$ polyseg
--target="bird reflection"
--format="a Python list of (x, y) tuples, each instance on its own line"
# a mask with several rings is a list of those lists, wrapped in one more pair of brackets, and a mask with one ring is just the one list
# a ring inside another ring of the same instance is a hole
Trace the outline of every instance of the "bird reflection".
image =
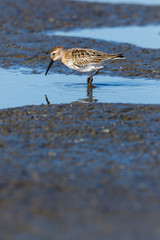
[(79, 99), (79, 102), (92, 102), (90, 103), (94, 102), (97, 102), (98, 100), (99, 99), (94, 99), (93, 94), (93, 90), (95, 87), (95, 86), (88, 84), (87, 87), (87, 98), (81, 99)]
[(48, 105), (50, 105), (50, 101), (48, 99), (47, 95), (45, 95), (45, 99)]
[[(82, 99), (80, 99), (77, 101), (73, 101), (74, 103), (77, 102), (87, 102), (94, 103), (98, 101), (98, 99), (94, 99), (93, 94), (93, 89), (96, 87), (94, 85), (88, 84), (87, 87), (87, 97)], [(51, 104), (46, 94), (45, 97), (45, 98), (47, 105), (50, 105)]]

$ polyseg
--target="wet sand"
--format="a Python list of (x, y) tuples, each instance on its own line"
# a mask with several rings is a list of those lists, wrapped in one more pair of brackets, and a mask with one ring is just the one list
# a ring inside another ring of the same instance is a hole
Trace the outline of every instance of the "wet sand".
[(159, 229), (160, 185), (159, 157), (160, 151), (159, 145), (160, 137), (159, 133), (160, 111), (159, 105), (98, 104), (74, 104), (33, 106), (12, 109), (0, 110), (1, 123), (0, 134), (1, 138), (0, 151), (1, 161), (0, 165), (1, 171), (1, 199), (0, 214), (3, 239), (54, 239), (70, 239), (118, 239), (122, 240), (135, 239), (158, 239), (160, 235)]
[[(159, 105), (106, 104), (96, 103), (84, 104), (73, 103), (64, 105), (56, 105), (28, 106), (20, 108), (0, 110), (0, 155), (1, 179), (0, 183), (1, 195), (0, 216), (1, 228), (0, 235), (2, 239), (32, 239), (36, 240), (47, 239), (65, 240), (84, 239), (100, 240), (113, 239), (127, 240), (131, 239), (158, 240), (160, 236), (159, 226), (160, 216), (160, 197), (159, 190), (160, 186), (159, 159), (160, 150), (159, 145), (159, 137), (160, 109)], [(117, 44), (110, 42), (53, 36), (51, 37), (42, 35), (41, 31), (55, 29), (69, 29), (77, 27), (111, 26), (128, 25), (136, 24), (140, 25), (160, 23), (160, 7), (129, 5), (119, 5), (46, 0), (32, 1), (3, 1), (0, 9), (1, 35), (1, 48), (0, 61), (1, 67), (9, 68), (30, 67), (36, 72), (44, 72), (48, 63), (49, 57), (48, 51), (55, 45), (90, 47), (108, 52), (123, 52), (128, 60), (120, 64), (115, 62), (100, 74), (122, 75), (120, 76), (159, 78), (159, 50), (155, 50), (139, 48), (129, 44)], [(63, 65), (55, 64), (55, 72), (74, 73)]]
[[(67, 48), (76, 47), (78, 46), (83, 47), (97, 49), (105, 52), (112, 53), (122, 52), (128, 60), (120, 63), (115, 61), (102, 71), (101, 74), (105, 74), (129, 77), (144, 77), (160, 79), (159, 61), (160, 49), (145, 49), (137, 47), (131, 44), (120, 44), (112, 42), (102, 41), (89, 39), (54, 36), (44, 36), (43, 31), (52, 30), (64, 30), (76, 28), (108, 26), (112, 27), (117, 26), (143, 25), (150, 24), (160, 24), (160, 6), (146, 6), (118, 4), (103, 4), (82, 2), (66, 1), (50, 1), (52, 0), (33, 2), (35, 1), (26, 1), (24, 2), (20, 1), (11, 1), (8, 6), (8, 2), (3, 2), (1, 10), (0, 21), (2, 23), (0, 45), (1, 43), (0, 65), (5, 68), (10, 67), (29, 67), (33, 69), (33, 72), (37, 72), (44, 73), (50, 57), (49, 52), (54, 46), (61, 45)], [(63, 64), (55, 63), (54, 68), (55, 72), (69, 73), (76, 73), (65, 67)]]

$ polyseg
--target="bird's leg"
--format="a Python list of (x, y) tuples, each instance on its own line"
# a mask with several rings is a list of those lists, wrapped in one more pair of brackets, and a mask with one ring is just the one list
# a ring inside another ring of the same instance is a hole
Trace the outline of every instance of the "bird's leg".
[(99, 73), (99, 70), (96, 70), (96, 72), (92, 74), (92, 75), (87, 78), (87, 81), (88, 85), (92, 85), (93, 77), (94, 76)]

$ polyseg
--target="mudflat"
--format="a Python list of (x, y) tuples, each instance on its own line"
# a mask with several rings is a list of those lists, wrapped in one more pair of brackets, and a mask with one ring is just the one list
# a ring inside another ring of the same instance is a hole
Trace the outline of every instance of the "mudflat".
[(74, 103), (65, 105), (37, 106), (31, 106), (0, 111), (1, 126), (0, 130), (1, 186), (1, 198), (0, 215), (2, 228), (1, 237), (8, 239), (54, 239), (69, 239), (104, 239), (108, 238), (113, 239), (117, 238), (125, 240), (138, 238), (145, 239), (159, 239), (159, 207), (160, 197), (159, 193), (160, 183), (159, 155), (160, 151), (159, 145), (160, 137), (159, 133), (160, 109), (158, 105), (101, 104), (79, 104)]
[[(50, 57), (49, 52), (53, 47), (61, 45), (67, 48), (76, 47), (82, 47), (91, 48), (110, 53), (123, 53), (127, 60), (120, 64), (117, 62), (110, 63), (102, 72), (102, 74), (107, 74), (128, 77), (142, 77), (158, 79), (160, 78), (159, 64), (160, 49), (147, 49), (134, 46), (136, 45), (111, 42), (97, 40), (93, 40), (91, 35), (90, 39), (58, 36), (50, 36), (44, 35), (44, 31), (57, 30), (67, 30), (91, 27), (98, 27), (107, 26), (111, 27), (118, 26), (125, 26), (155, 24), (160, 24), (160, 6), (149, 6), (126, 4), (106, 4), (56, 0), (37, 1), (29, 0), (24, 1), (19, 0), (17, 1), (2, 1), (0, 10), (1, 36), (0, 42), (1, 46), (0, 63), (1, 67), (10, 67), (14, 68), (21, 67), (29, 67), (33, 69), (33, 72), (37, 72), (44, 73)], [(72, 73), (73, 71), (58, 63), (54, 63), (55, 72)]]
[[(45, 239), (68, 240), (81, 239), (104, 240), (108, 239), (133, 240), (137, 239), (146, 240), (158, 240), (160, 236), (159, 224), (160, 218), (160, 167), (160, 150), (159, 146), (160, 138), (160, 105), (142, 105), (95, 103), (71, 103), (69, 104), (33, 106), (0, 110), (0, 189), (1, 193), (0, 216), (1, 228), (0, 235), (1, 239), (13, 239), (20, 240), (24, 239), (37, 240)], [(123, 52), (127, 59), (120, 66), (115, 62), (108, 66), (107, 70), (103, 70), (101, 74), (105, 74), (108, 70), (110, 75), (118, 75), (130, 77), (144, 77), (152, 79), (159, 79), (159, 49), (143, 49), (130, 44), (125, 44), (88, 39), (54, 36), (46, 36), (41, 32), (49, 30), (104, 26), (119, 26), (155, 24), (160, 24), (160, 7), (118, 4), (105, 4), (65, 1), (47, 0), (43, 1), (20, 0), (16, 1), (2, 1), (0, 11), (1, 35), (0, 41), (1, 45), (0, 63), (1, 67), (13, 69), (21, 66), (33, 68), (33, 73), (38, 72), (44, 74), (49, 58), (49, 50), (55, 45), (62, 45), (66, 47), (88, 47), (108, 52)], [(62, 65), (55, 64), (55, 72), (70, 74), (74, 72)]]

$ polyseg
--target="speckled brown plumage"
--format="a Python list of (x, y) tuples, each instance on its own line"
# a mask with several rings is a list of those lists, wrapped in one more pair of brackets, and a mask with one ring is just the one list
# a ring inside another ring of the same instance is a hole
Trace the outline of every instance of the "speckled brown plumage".
[(73, 63), (76, 65), (83, 66), (87, 64), (93, 63), (97, 63), (98, 64), (102, 62), (103, 61), (110, 60), (108, 59), (113, 59), (118, 57), (122, 57), (122, 55), (120, 54), (109, 54), (101, 52), (96, 50), (88, 49), (77, 48), (73, 48), (68, 50), (67, 50), (64, 55), (62, 59), (62, 62), (65, 64), (71, 60), (72, 58)]

